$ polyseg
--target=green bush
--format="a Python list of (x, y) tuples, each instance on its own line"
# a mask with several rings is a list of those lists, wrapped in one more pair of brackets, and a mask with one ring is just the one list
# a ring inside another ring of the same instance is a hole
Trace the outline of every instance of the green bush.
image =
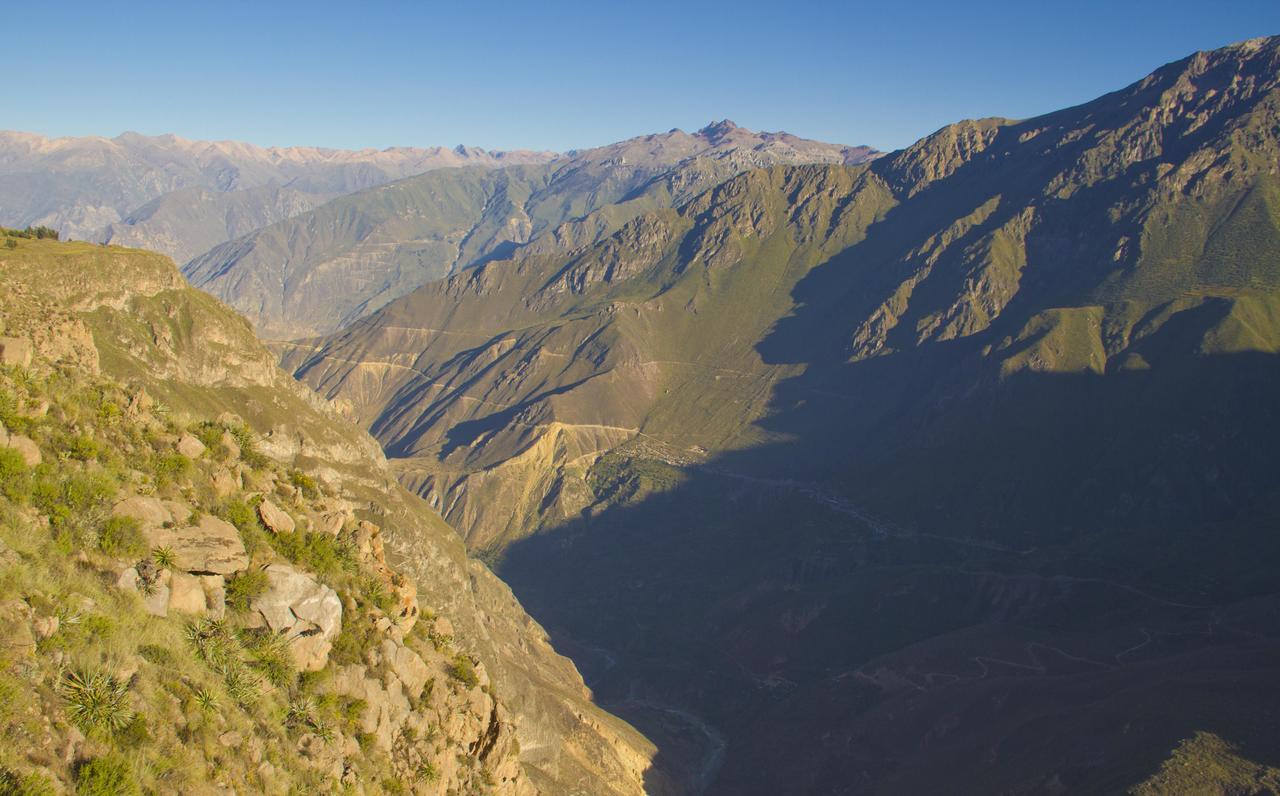
[(4, 447), (0, 449), (0, 494), (13, 502), (23, 502), (29, 497), (31, 489), (31, 474), (21, 454), (15, 449)]
[(226, 581), (225, 592), (226, 606), (233, 611), (239, 612), (248, 611), (251, 601), (264, 593), (268, 587), (268, 578), (265, 571), (258, 569), (250, 569), (233, 575)]
[(479, 683), (479, 678), (472, 660), (463, 653), (458, 653), (448, 669), (449, 675), (469, 688), (475, 688)]
[(99, 532), (98, 546), (101, 551), (113, 556), (128, 557), (143, 555), (147, 549), (146, 542), (137, 520), (131, 517), (113, 516), (106, 521)]
[(311, 499), (315, 499), (319, 497), (319, 488), (317, 483), (314, 478), (300, 470), (294, 469), (289, 472), (290, 483), (301, 491), (306, 498)]
[(255, 469), (265, 468), (269, 463), (269, 459), (257, 449), (256, 443), (251, 431), (245, 426), (234, 426), (227, 429), (235, 440), (240, 450), (240, 459), (247, 465)]
[(40, 772), (30, 772), (24, 775), (20, 775), (6, 768), (0, 768), (0, 796), (54, 796), (58, 795), (58, 790), (47, 776)]
[(90, 461), (99, 458), (103, 451), (102, 445), (93, 436), (86, 434), (80, 434), (70, 439), (65, 446), (65, 450), (70, 457), (81, 461)]
[(55, 468), (43, 465), (37, 470), (32, 492), (32, 502), (46, 515), (55, 529), (84, 530), (89, 523), (95, 523), (105, 512), (105, 504), (116, 494), (117, 485), (112, 477), (103, 471), (90, 471), (67, 474), (58, 472)]
[(158, 456), (154, 463), (154, 470), (158, 478), (174, 480), (189, 475), (192, 469), (192, 462), (188, 457), (176, 452), (170, 452)]
[(289, 686), (296, 678), (296, 669), (291, 650), (287, 639), (265, 628), (256, 628), (241, 631), (241, 640), (252, 659), (254, 667), (260, 670), (273, 685), (282, 688)]
[(132, 768), (127, 761), (116, 755), (109, 755), (86, 761), (78, 766), (74, 774), (76, 796), (134, 796), (142, 793), (134, 775)]

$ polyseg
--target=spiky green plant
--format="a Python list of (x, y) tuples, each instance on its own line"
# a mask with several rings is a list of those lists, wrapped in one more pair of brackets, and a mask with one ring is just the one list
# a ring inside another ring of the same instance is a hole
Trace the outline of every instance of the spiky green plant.
[(176, 559), (174, 551), (168, 547), (157, 547), (152, 550), (152, 559), (160, 569), (173, 569), (176, 564)]
[(61, 693), (67, 703), (67, 712), (72, 721), (86, 733), (94, 731), (119, 732), (129, 725), (134, 716), (128, 705), (128, 685), (114, 677), (102, 672), (71, 671), (64, 676), (60, 685)]

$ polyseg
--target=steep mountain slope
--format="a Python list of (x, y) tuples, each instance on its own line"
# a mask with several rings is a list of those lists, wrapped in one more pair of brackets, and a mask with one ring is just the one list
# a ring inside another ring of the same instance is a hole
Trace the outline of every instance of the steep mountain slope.
[[(1264, 39), (1189, 57), (1098, 101), (1027, 121), (981, 120), (951, 125), (908, 149), (860, 166), (775, 167), (736, 176), (678, 207), (639, 215), (595, 246), (493, 262), (422, 288), (330, 338), (285, 348), (286, 367), (344, 407), (382, 443), (404, 483), (430, 499), (475, 549), (489, 552), (523, 601), (566, 643), (602, 698), (659, 742), (659, 764), (696, 765), (715, 793), (931, 792), (1117, 791), (1147, 781), (1180, 743), (1204, 730), (1227, 740), (1260, 766), (1276, 766), (1278, 547), (1270, 529), (1278, 518), (1280, 345), (1280, 39)], [(699, 732), (706, 756), (677, 760)]]
[(265, 338), (285, 340), (337, 330), (426, 282), (512, 252), (545, 231), (553, 232), (542, 245), (558, 250), (599, 240), (642, 211), (679, 204), (707, 187), (748, 169), (779, 163), (855, 163), (874, 155), (867, 147), (845, 147), (804, 140), (784, 133), (753, 133), (724, 120), (692, 134), (677, 130), (574, 153), (549, 165), (489, 170), (469, 169), (433, 172), (337, 200), (315, 211), (220, 246), (188, 264), (183, 271), (193, 283), (242, 311)]
[[(481, 564), (468, 559), (455, 533), (419, 500), (397, 487), (375, 443), (278, 369), (242, 319), (210, 297), (187, 286), (170, 261), (153, 253), (78, 243), (20, 240), (14, 248), (0, 248), (0, 267), (8, 293), (3, 309), (7, 337), (0, 344), (12, 381), (28, 392), (42, 384), (35, 370), (29, 379), (21, 368), (33, 359), (42, 374), (51, 370), (69, 379), (104, 379), (112, 394), (122, 390), (138, 405), (164, 406), (149, 413), (169, 420), (174, 439), (189, 422), (199, 435), (212, 422), (228, 429), (242, 421), (263, 459), (250, 470), (240, 469), (241, 488), (277, 502), (311, 528), (329, 523), (319, 512), (351, 510), (343, 525), (365, 522), (378, 525), (389, 565), (413, 577), (417, 602), (447, 624), (423, 625), (481, 661), (501, 706), (472, 751), (508, 748), (523, 770), (518, 782), (544, 793), (641, 793), (653, 747), (629, 726), (594, 707), (573, 664), (555, 653), (541, 628), (526, 615), (509, 590)], [(228, 479), (201, 471), (191, 487), (166, 496), (201, 509), (204, 491)], [(115, 440), (91, 417), (64, 432), (96, 435)], [(314, 510), (298, 493), (308, 489), (322, 492), (327, 505)], [(275, 549), (302, 555), (312, 543), (313, 532), (298, 549), (272, 536)], [(455, 766), (437, 761), (440, 788), (450, 779)], [(279, 528), (279, 513), (258, 509), (264, 525)], [(72, 448), (55, 439), (45, 454)], [(376, 706), (381, 691), (373, 689), (364, 702)], [(42, 432), (48, 421), (26, 419)], [(477, 690), (470, 703), (482, 707), (483, 697)], [(216, 434), (204, 443), (207, 449), (217, 448)], [(388, 709), (395, 716), (397, 701), (389, 696)], [(375, 735), (383, 732), (384, 719), (377, 719)]]
[[(229, 238), (252, 230), (245, 222), (256, 218), (266, 225), (317, 205), (330, 198), (442, 167), (547, 162), (551, 153), (491, 152), (474, 148), (402, 148), (350, 151), (305, 147), (265, 148), (237, 142), (192, 141), (171, 135), (149, 137), (129, 132), (114, 138), (52, 138), (23, 132), (0, 132), (0, 223), (12, 226), (47, 225), (75, 239), (142, 245), (168, 254), (181, 262)], [(271, 192), (281, 188), (298, 195), (283, 202)], [(210, 242), (218, 221), (225, 219), (225, 229)], [(143, 207), (165, 196), (164, 207)]]

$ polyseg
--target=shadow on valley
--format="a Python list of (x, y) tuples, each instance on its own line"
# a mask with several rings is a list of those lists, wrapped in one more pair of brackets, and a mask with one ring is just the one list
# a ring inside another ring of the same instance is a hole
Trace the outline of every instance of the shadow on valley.
[[(661, 748), (650, 779), (654, 792), (775, 793), (1118, 791), (1149, 777), (1180, 741), (1202, 730), (1218, 734), (1259, 762), (1280, 764), (1280, 566), (1280, 499), (1273, 473), (1280, 472), (1280, 361), (1264, 352), (1200, 355), (1193, 344), (1227, 316), (1229, 305), (1211, 300), (1180, 313), (1134, 349), (1143, 366), (1108, 363), (1106, 373), (1020, 371), (1003, 377), (988, 347), (1007, 333), (1006, 323), (981, 334), (851, 362), (845, 357), (848, 323), (834, 323), (850, 263), (839, 258), (813, 270), (795, 289), (799, 309), (757, 347), (766, 361), (803, 363), (805, 373), (779, 383), (762, 426), (781, 442), (724, 454), (658, 484), (633, 467), (589, 513), (509, 547), (499, 573), (586, 676), (600, 703), (646, 732)], [(1005, 359), (1036, 342), (1032, 337), (1006, 349)]]

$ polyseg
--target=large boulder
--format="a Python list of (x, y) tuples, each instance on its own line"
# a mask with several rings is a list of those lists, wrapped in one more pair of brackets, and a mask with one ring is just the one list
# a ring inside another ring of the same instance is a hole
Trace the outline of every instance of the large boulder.
[(431, 675), (431, 670), (424, 660), (413, 650), (397, 642), (391, 638), (385, 638), (381, 645), (382, 660), (387, 664), (389, 672), (399, 679), (408, 695), (413, 699), (419, 698), (426, 683)]
[(185, 433), (179, 440), (176, 446), (177, 452), (186, 457), (192, 459), (198, 458), (205, 452), (206, 447), (200, 440), (190, 433)]
[(269, 500), (264, 499), (258, 506), (258, 514), (264, 526), (274, 533), (280, 534), (285, 533), (293, 533), (296, 528), (296, 523), (290, 515)]
[(201, 515), (195, 524), (190, 524), (191, 510), (183, 504), (173, 501), (162, 501), (154, 497), (136, 496), (120, 502), (113, 509), (114, 515), (131, 517), (137, 520), (148, 543), (153, 548), (165, 548), (173, 553), (175, 568), (190, 573), (225, 576), (248, 568), (249, 559), (238, 530), (229, 523), (210, 515)]
[(33, 348), (30, 340), (24, 338), (8, 337), (0, 337), (0, 364), (11, 366), (30, 367), (33, 357)]
[(341, 629), (342, 605), (337, 593), (311, 576), (284, 564), (272, 564), (266, 568), (269, 586), (266, 591), (252, 602), (251, 608), (273, 632), (283, 635), (288, 639), (298, 668), (304, 671), (314, 671), (324, 667), (334, 639)]

